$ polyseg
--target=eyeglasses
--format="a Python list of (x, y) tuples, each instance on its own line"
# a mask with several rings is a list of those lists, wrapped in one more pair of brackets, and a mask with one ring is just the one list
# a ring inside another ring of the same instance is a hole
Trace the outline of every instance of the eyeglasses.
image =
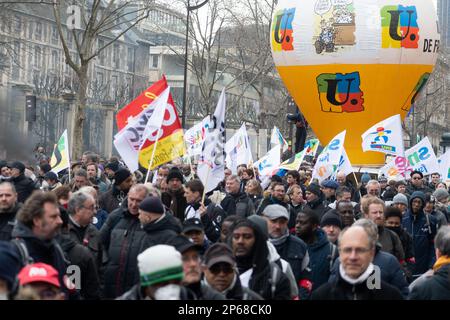
[(215, 264), (209, 268), (209, 271), (215, 275), (219, 274), (221, 272), (228, 274), (233, 273), (234, 271), (232, 266), (228, 264)]
[(361, 247), (357, 248), (347, 247), (343, 247), (345, 248), (340, 248), (339, 250), (342, 254), (349, 255), (350, 255), (354, 250), (356, 255), (361, 255), (370, 251), (370, 249), (368, 248), (363, 248)]

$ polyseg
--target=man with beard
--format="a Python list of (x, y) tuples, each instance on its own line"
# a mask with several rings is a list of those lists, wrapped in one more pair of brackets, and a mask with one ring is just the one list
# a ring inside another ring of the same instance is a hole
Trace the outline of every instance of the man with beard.
[(120, 207), (123, 202), (127, 196), (129, 191), (133, 184), (133, 181), (130, 170), (123, 168), (117, 171), (114, 176), (114, 182), (111, 189), (102, 195), (99, 200), (99, 204), (100, 208), (101, 208), (109, 213)]
[(16, 215), (22, 205), (17, 202), (17, 194), (15, 190), (14, 185), (8, 182), (2, 182), (0, 185), (0, 240), (4, 240), (9, 241), (11, 238), (11, 233), (15, 224)]
[(174, 216), (182, 222), (184, 221), (184, 215), (187, 205), (186, 199), (184, 196), (183, 180), (183, 176), (181, 172), (178, 168), (174, 167), (169, 172), (167, 176), (166, 181), (168, 185), (168, 191), (162, 193), (161, 199), (165, 206), (169, 208), (173, 212)]
[(274, 262), (269, 262), (269, 250), (267, 244), (267, 238), (262, 231), (256, 224), (246, 218), (237, 222), (231, 227), (231, 235), (229, 239), (233, 254), (235, 256), (240, 279), (242, 286), (252, 290), (267, 300), (289, 300), (291, 296), (291, 292), (289, 280), (283, 273), (280, 267)]
[(285, 208), (289, 213), (288, 224), (289, 231), (294, 234), (295, 228), (295, 219), (296, 215), (294, 207), (288, 205), (285, 201), (285, 188), (283, 183), (279, 182), (275, 182), (272, 187), (271, 195), (263, 200), (257, 211), (257, 215), (262, 215), (266, 207), (270, 205), (276, 204), (281, 206)]
[(23, 267), (27, 264), (41, 262), (52, 266), (58, 271), (61, 287), (65, 287), (63, 278), (66, 273), (67, 267), (69, 263), (65, 258), (63, 251), (55, 238), (59, 232), (62, 222), (55, 194), (36, 191), (28, 200), (17, 214), (17, 223), (12, 232), (13, 242), (15, 244), (17, 251), (21, 257)]
[(381, 199), (374, 197), (369, 197), (365, 196), (361, 204), (363, 212), (365, 218), (373, 221), (377, 225), (378, 231), (378, 240), (381, 245), (383, 251), (390, 253), (395, 256), (399, 260), (400, 264), (404, 263), (405, 256), (403, 247), (399, 238), (396, 233), (384, 227), (385, 222), (384, 219), (385, 204)]

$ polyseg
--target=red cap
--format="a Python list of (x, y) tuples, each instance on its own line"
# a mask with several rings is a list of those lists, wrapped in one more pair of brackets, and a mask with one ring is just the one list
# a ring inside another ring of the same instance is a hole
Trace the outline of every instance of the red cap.
[(21, 286), (28, 284), (38, 282), (42, 282), (50, 284), (59, 288), (60, 287), (59, 276), (58, 272), (51, 266), (43, 263), (33, 263), (35, 264), (30, 264), (26, 266), (20, 271), (18, 275), (19, 281)]

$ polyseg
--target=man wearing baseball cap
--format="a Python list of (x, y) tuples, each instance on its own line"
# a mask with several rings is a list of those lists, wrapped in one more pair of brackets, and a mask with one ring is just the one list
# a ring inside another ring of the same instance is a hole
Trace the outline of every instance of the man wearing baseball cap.
[(339, 186), (339, 185), (336, 181), (332, 180), (325, 180), (322, 182), (321, 191), (323, 192), (325, 199), (324, 204), (325, 208), (328, 204), (333, 203), (336, 199), (336, 190)]
[(229, 246), (223, 243), (215, 243), (205, 252), (204, 261), (202, 266), (205, 277), (204, 278), (204, 283), (210, 287), (225, 295), (227, 299), (238, 300), (263, 300), (263, 298), (255, 292), (248, 288), (242, 287), (236, 267), (236, 262), (232, 252)]
[(43, 263), (36, 263), (27, 265), (19, 272), (18, 277), (21, 288), (30, 288), (39, 296), (41, 300), (64, 300), (65, 296), (61, 289), (58, 272), (51, 266), (47, 264)]
[(16, 161), (11, 164), (11, 181), (14, 185), (18, 196), (18, 202), (24, 203), (36, 188), (35, 184), (32, 179), (25, 176), (25, 166), (22, 162)]
[(184, 236), (185, 236), (201, 248), (200, 253), (203, 257), (203, 255), (210, 245), (210, 243), (205, 236), (205, 232), (204, 227), (200, 219), (194, 218), (184, 220), (182, 232)]

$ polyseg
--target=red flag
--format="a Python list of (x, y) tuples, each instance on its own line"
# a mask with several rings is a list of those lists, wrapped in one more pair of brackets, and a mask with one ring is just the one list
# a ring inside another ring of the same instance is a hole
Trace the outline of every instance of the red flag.
[[(129, 104), (118, 112), (116, 116), (116, 120), (119, 131), (123, 129), (128, 123), (129, 119), (137, 116), (155, 99), (162, 93), (167, 89), (168, 85), (164, 75), (163, 78), (155, 83), (143, 92), (134, 100)], [(169, 96), (168, 103), (175, 106), (171, 93)], [(182, 124), (179, 124), (180, 129)]]

